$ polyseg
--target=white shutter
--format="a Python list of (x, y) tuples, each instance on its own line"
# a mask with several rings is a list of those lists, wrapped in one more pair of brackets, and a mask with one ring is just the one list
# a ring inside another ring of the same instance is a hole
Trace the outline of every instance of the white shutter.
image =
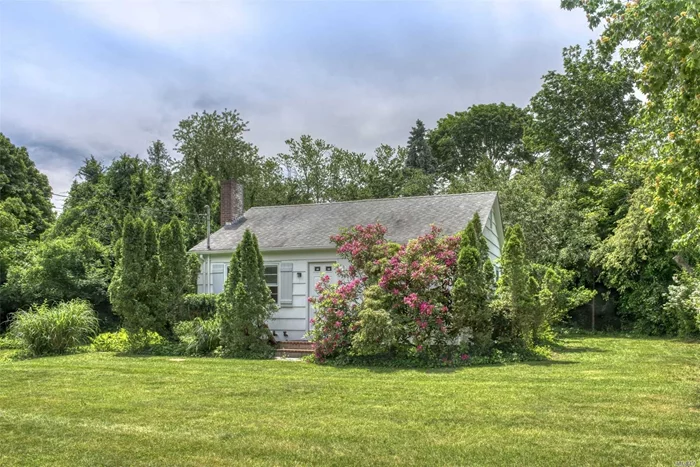
[(289, 306), (293, 304), (293, 263), (283, 263), (280, 264), (280, 285), (279, 302), (281, 306)]

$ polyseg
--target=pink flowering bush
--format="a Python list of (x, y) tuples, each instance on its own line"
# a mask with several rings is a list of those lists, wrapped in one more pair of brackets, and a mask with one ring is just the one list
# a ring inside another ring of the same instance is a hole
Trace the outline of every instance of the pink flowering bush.
[[(495, 307), (511, 296), (503, 285), (512, 275), (512, 264), (518, 257), (506, 246), (501, 263), (504, 267), (499, 287), (495, 289), (494, 272), (479, 218), (477, 213), (459, 235), (444, 235), (433, 225), (428, 233), (401, 245), (386, 241), (386, 228), (378, 224), (352, 227), (331, 238), (336, 245), (339, 256), (351, 263), (347, 269), (338, 268), (339, 281), (332, 284), (326, 275), (317, 285), (318, 296), (310, 299), (317, 311), (310, 336), (315, 348), (316, 361), (324, 361), (329, 358), (356, 362), (364, 358), (384, 360), (393, 365), (400, 361), (415, 363), (419, 361), (433, 365), (458, 365), (472, 362), (471, 352), (479, 359), (503, 360), (498, 354), (504, 349), (517, 358), (533, 356), (533, 346), (511, 346), (502, 332), (529, 318), (529, 309), (518, 309), (509, 314), (495, 313)], [(527, 291), (534, 297), (543, 293), (530, 286), (536, 281), (530, 276)]]
[(387, 229), (379, 223), (364, 226), (358, 225), (348, 229), (342, 229), (340, 234), (331, 237), (331, 241), (336, 244), (339, 256), (350, 262), (350, 267), (343, 273), (352, 278), (358, 277), (376, 280), (383, 270), (383, 266), (399, 247), (396, 243), (388, 242), (385, 238)]
[(340, 279), (337, 284), (331, 284), (328, 276), (324, 276), (316, 286), (317, 296), (308, 298), (316, 310), (309, 336), (314, 346), (315, 356), (318, 361), (323, 361), (327, 358), (349, 352), (353, 335), (358, 327), (358, 315), (365, 285), (370, 277), (375, 277), (381, 270), (378, 265), (395, 247), (384, 238), (387, 229), (378, 223), (365, 226), (360, 225), (347, 229), (343, 229), (339, 235), (332, 236), (331, 240), (336, 244), (338, 255), (352, 263), (348, 269), (338, 268), (337, 272)]
[[(442, 236), (439, 228), (432, 226), (430, 232), (403, 245), (394, 244), (385, 240), (386, 228), (378, 224), (351, 227), (330, 239), (336, 244), (339, 255), (351, 263), (347, 270), (339, 269), (340, 281), (331, 285), (326, 277), (317, 286), (318, 296), (310, 300), (317, 309), (310, 338), (314, 342), (316, 358), (320, 360), (344, 354), (366, 355), (369, 349), (386, 349), (391, 346), (397, 351), (414, 354), (426, 358), (461, 358), (448, 355), (447, 348), (461, 330), (454, 328), (451, 307), (451, 291), (455, 278), (460, 237), (456, 236)], [(381, 309), (370, 312), (367, 305), (361, 306), (365, 286), (375, 285), (372, 303), (381, 303)], [(392, 326), (385, 333), (377, 333), (376, 323), (379, 316)], [(364, 329), (370, 322), (374, 323), (372, 329)], [(358, 316), (363, 311), (363, 318)]]
[(392, 298), (391, 311), (395, 321), (403, 323), (404, 330), (401, 344), (413, 346), (418, 354), (429, 358), (444, 357), (448, 346), (459, 333), (460, 329), (454, 329), (450, 292), (455, 280), (457, 257), (460, 240), (459, 236), (441, 236), (439, 227), (431, 226), (431, 232), (401, 246), (388, 261), (377, 284)]
[(350, 347), (364, 282), (361, 278), (356, 278), (332, 284), (328, 275), (324, 275), (315, 287), (318, 294), (315, 298), (310, 296), (309, 300), (314, 306), (317, 312), (311, 322), (313, 327), (309, 334), (314, 347), (314, 354), (317, 360), (321, 362), (327, 358), (339, 355), (348, 351)]

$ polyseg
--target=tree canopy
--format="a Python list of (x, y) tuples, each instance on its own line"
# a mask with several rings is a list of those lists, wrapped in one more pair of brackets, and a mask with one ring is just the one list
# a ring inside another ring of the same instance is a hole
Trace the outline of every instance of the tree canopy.
[[(0, 134), (0, 307), (5, 315), (31, 303), (74, 298), (88, 299), (99, 309), (111, 295), (112, 310), (125, 317), (125, 298), (118, 289), (131, 280), (123, 270), (132, 253), (149, 272), (138, 282), (167, 284), (178, 295), (182, 264), (173, 277), (158, 276), (158, 261), (181, 259), (181, 253), (203, 239), (206, 231), (205, 207), (210, 206), (212, 230), (218, 228), (220, 182), (234, 177), (245, 186), (244, 207), (340, 201), (478, 191), (498, 191), (504, 225), (511, 230), (509, 256), (502, 261), (501, 297), (509, 296), (510, 305), (500, 311), (522, 307), (519, 301), (539, 285), (540, 295), (530, 301), (530, 336), (541, 331), (536, 323), (543, 303), (559, 312), (599, 291), (598, 300), (617, 307), (610, 323), (651, 333), (697, 333), (690, 325), (699, 314), (700, 277), (700, 156), (700, 6), (692, 0), (561, 0), (562, 8), (583, 10), (592, 28), (601, 28), (597, 42), (563, 49), (562, 69), (544, 74), (541, 87), (524, 108), (502, 103), (478, 104), (449, 113), (432, 124), (418, 120), (408, 133), (406, 147), (378, 143), (371, 155), (340, 147), (315, 135), (288, 136), (283, 153), (263, 155), (247, 138), (248, 122), (235, 110), (200, 111), (181, 120), (174, 131), (172, 156), (161, 139), (153, 142), (142, 157), (125, 153), (111, 161), (99, 154), (85, 155), (59, 216), (55, 219), (47, 177), (38, 171), (25, 148), (14, 146), (6, 136)], [(463, 245), (455, 300), (462, 302), (463, 316), (476, 317), (471, 306), (478, 292), (483, 259), (474, 257), (475, 244)], [(387, 335), (374, 333), (385, 317), (375, 291), (368, 290), (363, 346), (378, 336), (383, 343)], [(130, 252), (125, 239), (130, 235), (144, 251)], [(513, 266), (520, 261), (529, 272), (526, 278)], [(144, 308), (157, 307), (142, 295)], [(591, 321), (599, 313), (591, 302)]]

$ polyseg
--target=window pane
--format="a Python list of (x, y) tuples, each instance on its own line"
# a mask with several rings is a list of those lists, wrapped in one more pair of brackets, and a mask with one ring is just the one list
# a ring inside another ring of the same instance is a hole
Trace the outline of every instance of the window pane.
[(278, 293), (278, 265), (264, 265), (264, 274), (266, 283), (271, 291), (271, 295), (275, 302), (279, 304)]
[(268, 274), (272, 275), (272, 274), (276, 275), (277, 273), (277, 266), (275, 265), (266, 265), (265, 268), (265, 274), (268, 275)]
[(278, 281), (278, 269), (277, 265), (272, 265), (270, 266), (265, 266), (264, 272), (266, 283), (269, 285), (276, 285)]

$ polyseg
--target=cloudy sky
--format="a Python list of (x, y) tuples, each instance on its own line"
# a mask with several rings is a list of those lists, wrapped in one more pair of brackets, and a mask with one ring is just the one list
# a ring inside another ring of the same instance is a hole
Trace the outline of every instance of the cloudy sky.
[(123, 152), (143, 155), (151, 140), (162, 139), (172, 148), (172, 132), (180, 120), (199, 110), (237, 109), (250, 124), (249, 139), (267, 156), (285, 150), (284, 139), (307, 133), (348, 149), (370, 153), (381, 143), (405, 144), (410, 128), (418, 117), (431, 128), (439, 117), (477, 103), (504, 102), (524, 106), (540, 85), (540, 77), (549, 70), (561, 68), (561, 48), (574, 44), (584, 44), (594, 37), (581, 11), (570, 12), (558, 9), (559, 0), (464, 0), (460, 2), (282, 1), (229, 2), (219, 1), (61, 1), (4, 0), (0, 2), (0, 130), (16, 144), (26, 146), (38, 167), (48, 175), (55, 193), (66, 192), (81, 161), (91, 154), (107, 162)]

